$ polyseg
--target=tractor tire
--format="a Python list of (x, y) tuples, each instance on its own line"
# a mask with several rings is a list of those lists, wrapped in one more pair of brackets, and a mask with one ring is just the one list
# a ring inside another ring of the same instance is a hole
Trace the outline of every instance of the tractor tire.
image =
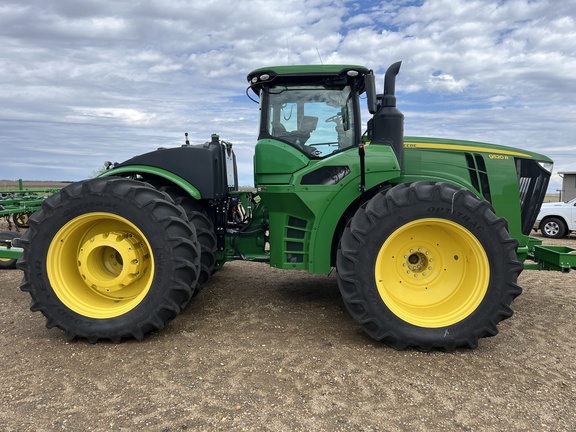
[[(0, 246), (7, 246), (7, 241), (11, 241), (21, 236), (19, 233), (12, 231), (2, 231), (0, 234)], [(5, 258), (0, 258), (0, 269), (15, 269), (16, 267), (17, 259)]]
[(201, 264), (200, 275), (193, 296), (197, 295), (204, 287), (213, 273), (216, 261), (216, 256), (217, 240), (213, 223), (208, 216), (206, 212), (199, 202), (193, 198), (184, 194), (179, 188), (171, 186), (162, 186), (157, 188), (171, 196), (175, 203), (183, 208), (191, 225), (195, 227), (197, 236), (201, 249)]
[(47, 318), (46, 327), (57, 327), (65, 331), (69, 339), (86, 338), (92, 344), (104, 338), (116, 343), (126, 338), (141, 339), (148, 333), (162, 328), (177, 315), (190, 299), (199, 274), (200, 249), (194, 232), (189, 225), (183, 210), (175, 205), (169, 196), (141, 182), (122, 178), (97, 178), (70, 185), (45, 200), (41, 209), (30, 216), (30, 228), (19, 242), (24, 250), (17, 266), (25, 272), (20, 289), (32, 296), (31, 311), (40, 311)]
[(510, 303), (522, 292), (516, 281), (523, 268), (516, 255), (517, 241), (508, 235), (506, 219), (496, 217), (489, 202), (478, 200), (470, 191), (445, 183), (417, 182), (398, 185), (386, 192), (379, 193), (358, 210), (343, 232), (337, 256), (338, 284), (348, 311), (369, 336), (400, 350), (411, 346), (423, 351), (438, 349), (450, 352), (461, 346), (476, 348), (479, 338), (497, 335), (497, 323), (513, 315)]
[(553, 218), (548, 218), (543, 221), (540, 226), (541, 232), (544, 237), (551, 238), (561, 238), (565, 236), (567, 232), (566, 224), (560, 219), (551, 217)]

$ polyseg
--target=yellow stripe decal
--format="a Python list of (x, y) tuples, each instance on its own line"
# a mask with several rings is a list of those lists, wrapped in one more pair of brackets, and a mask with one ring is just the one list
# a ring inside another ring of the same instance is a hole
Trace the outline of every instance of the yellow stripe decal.
[(465, 151), (478, 152), (498, 154), (505, 155), (518, 156), (528, 158), (532, 158), (531, 155), (514, 151), (491, 148), (479, 147), (463, 145), (457, 145), (439, 144), (433, 143), (411, 142), (405, 142), (404, 145), (405, 148), (436, 149), (439, 150), (450, 150)]

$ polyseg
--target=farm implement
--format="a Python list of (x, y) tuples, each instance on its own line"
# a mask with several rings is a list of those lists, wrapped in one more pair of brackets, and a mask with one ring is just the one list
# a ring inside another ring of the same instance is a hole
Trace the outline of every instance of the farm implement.
[[(24, 188), (21, 178), (17, 189), (12, 189), (0, 190), (0, 220), (5, 219), (10, 230), (14, 224), (17, 228), (28, 228), (28, 217), (35, 211), (40, 209), (42, 202), (49, 196), (59, 191), (61, 188)], [(9, 230), (7, 231), (0, 231), (0, 269), (6, 269), (15, 268), (17, 259), (21, 253), (21, 249), (13, 246), (13, 242), (20, 237), (19, 232)]]
[(49, 196), (59, 191), (61, 188), (24, 188), (22, 180), (19, 180), (19, 188), (12, 190), (0, 190), (0, 219), (3, 218), (9, 223), (9, 228), (13, 222), (18, 228), (27, 228), (29, 215), (40, 208), (43, 201)]

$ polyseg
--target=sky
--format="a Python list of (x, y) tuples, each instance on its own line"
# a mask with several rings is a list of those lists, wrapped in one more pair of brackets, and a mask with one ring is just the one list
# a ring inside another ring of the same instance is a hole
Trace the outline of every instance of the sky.
[(246, 98), (246, 75), (253, 69), (273, 65), (314, 64), (361, 64), (375, 71), (380, 88), (386, 68), (397, 60), (403, 61), (396, 85), (399, 109), (405, 114), (405, 133), (411, 135), (473, 140), (513, 146), (543, 153), (556, 161), (549, 192), (562, 188), (558, 172), (576, 169), (576, 0), (363, 0), (113, 0), (1, 0), (0, 15), (0, 179), (75, 181), (91, 177), (108, 161), (119, 162), (146, 151), (183, 144), (185, 131), (193, 144), (205, 143), (214, 132), (233, 144), (238, 163), (240, 185), (253, 185), (252, 160), (258, 125), (258, 105)]

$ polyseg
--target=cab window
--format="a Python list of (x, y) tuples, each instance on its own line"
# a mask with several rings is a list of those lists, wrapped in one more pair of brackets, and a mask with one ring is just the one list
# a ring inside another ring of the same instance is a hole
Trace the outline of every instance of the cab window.
[(322, 86), (276, 86), (270, 88), (268, 94), (269, 98), (267, 131), (270, 136), (293, 145), (312, 157), (324, 157), (333, 153), (350, 147), (355, 144), (355, 130), (352, 101), (349, 87), (339, 88), (326, 88)]

